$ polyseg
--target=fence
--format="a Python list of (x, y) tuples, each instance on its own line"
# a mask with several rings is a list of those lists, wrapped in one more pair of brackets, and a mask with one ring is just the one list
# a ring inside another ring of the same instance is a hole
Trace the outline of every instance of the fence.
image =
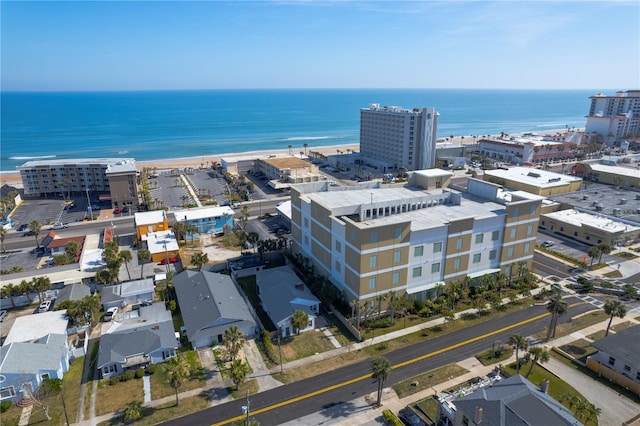
[(358, 341), (362, 341), (363, 339), (360, 333), (360, 331), (355, 328), (351, 322), (347, 319), (333, 306), (331, 306), (331, 309), (338, 320), (355, 336)]
[(622, 374), (603, 365), (589, 357), (586, 364), (588, 368), (602, 376), (622, 386), (639, 395), (640, 395), (640, 383), (636, 382), (630, 378)]

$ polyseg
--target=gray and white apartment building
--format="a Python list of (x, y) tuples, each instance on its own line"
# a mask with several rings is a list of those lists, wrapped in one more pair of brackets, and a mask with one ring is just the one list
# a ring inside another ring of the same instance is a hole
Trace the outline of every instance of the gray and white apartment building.
[(585, 133), (596, 133), (602, 136), (605, 143), (610, 146), (615, 142), (623, 140), (629, 137), (640, 135), (640, 90), (629, 90), (627, 91), (619, 91), (613, 96), (604, 95), (603, 93), (590, 97), (591, 102), (586, 124)]
[(436, 155), (437, 127), (439, 114), (433, 107), (406, 109), (396, 106), (381, 106), (377, 104), (370, 104), (369, 108), (361, 108), (360, 135), (360, 152), (365, 157), (382, 161), (385, 165), (383, 172), (387, 173), (403, 169), (411, 171), (428, 169), (435, 167)]

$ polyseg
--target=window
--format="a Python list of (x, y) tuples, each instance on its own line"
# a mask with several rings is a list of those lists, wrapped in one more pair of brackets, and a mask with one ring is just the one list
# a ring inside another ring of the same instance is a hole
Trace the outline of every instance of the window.
[(480, 244), (483, 243), (483, 235), (485, 234), (479, 233), (481, 234), (476, 234), (475, 238), (475, 242), (476, 244)]
[(497, 256), (497, 250), (491, 250), (489, 253), (489, 260), (495, 260)]
[(309, 226), (309, 220), (308, 218), (304, 218), (304, 227), (308, 228)]
[(372, 231), (370, 235), (370, 243), (377, 243), (378, 240), (377, 231)]
[(455, 270), (459, 270), (460, 268), (460, 260), (458, 257), (456, 260), (455, 258), (454, 264), (454, 268)]
[(41, 379), (44, 380), (48, 380), (50, 377), (51, 376), (47, 373), (45, 373), (41, 375)]
[(499, 238), (499, 231), (493, 231), (492, 234), (492, 241), (497, 241)]
[(462, 247), (463, 240), (462, 238), (458, 238), (456, 242), (456, 249), (460, 250)]
[(394, 263), (398, 263), (401, 262), (401, 251), (399, 250), (395, 250), (394, 253)]
[(439, 273), (440, 271), (440, 264), (438, 261), (437, 263), (433, 263), (431, 266), (431, 272), (434, 273)]
[(414, 257), (419, 257), (423, 256), (423, 246), (419, 246), (414, 248)]
[(481, 259), (481, 254), (479, 253), (473, 255), (473, 263), (480, 263)]
[(400, 280), (400, 273), (398, 272), (394, 272), (392, 276), (392, 283), (395, 285), (399, 284)]
[(629, 372), (631, 371), (631, 367), (628, 365), (624, 365), (624, 369), (625, 371), (629, 371)]
[(535, 214), (536, 210), (536, 205), (531, 205), (530, 208), (530, 213), (531, 215)]
[(3, 399), (10, 398), (16, 395), (15, 391), (14, 386), (10, 386), (8, 387), (0, 388), (0, 399)]
[(442, 242), (435, 242), (433, 246), (433, 253), (438, 253), (442, 252)]
[(533, 232), (533, 225), (531, 224), (530, 223), (527, 227), (527, 235), (531, 235)]
[(516, 228), (512, 228), (510, 232), (511, 239), (512, 239), (516, 238), (517, 230)]
[(640, 381), (640, 371), (638, 371), (636, 375), (636, 381)]
[(519, 208), (517, 207), (515, 207), (513, 211), (513, 216), (511, 216), (515, 218), (519, 217)]
[(335, 269), (337, 272), (341, 272), (341, 265), (337, 260), (335, 263)]
[(369, 288), (370, 290), (375, 289), (376, 285), (376, 278), (374, 277), (370, 278), (369, 279)]
[(608, 364), (613, 366), (614, 364), (615, 366), (615, 362), (617, 360), (613, 357), (609, 357)]
[(511, 274), (512, 267), (510, 266), (506, 266), (505, 269), (505, 274), (506, 276), (510, 276)]
[(395, 232), (396, 236), (396, 239), (401, 239), (402, 237), (402, 233), (403, 229), (401, 227), (397, 227)]
[(375, 268), (377, 265), (377, 256), (375, 255), (371, 255), (369, 259), (369, 264), (370, 268)]
[(341, 243), (340, 241), (336, 241), (335, 244), (335, 248), (338, 253), (341, 253), (342, 252), (341, 247)]
[(422, 273), (422, 267), (415, 267), (414, 269), (413, 267), (412, 274), (413, 278), (421, 277)]
[(524, 249), (524, 253), (529, 253), (530, 249), (530, 243), (525, 243)]

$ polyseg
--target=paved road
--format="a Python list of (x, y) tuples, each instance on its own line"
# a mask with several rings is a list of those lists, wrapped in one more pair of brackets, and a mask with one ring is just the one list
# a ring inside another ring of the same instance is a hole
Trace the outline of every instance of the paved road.
[[(252, 396), (250, 402), (252, 415), (263, 425), (276, 425), (302, 417), (307, 414), (328, 409), (344, 402), (375, 392), (376, 384), (370, 377), (370, 360), (362, 362)], [(496, 340), (507, 341), (512, 334), (517, 333), (528, 336), (544, 328), (549, 320), (546, 316), (487, 337), (487, 334), (506, 326), (530, 319), (546, 312), (544, 307), (534, 306), (508, 315), (502, 318), (488, 321), (477, 326), (432, 339), (386, 355), (387, 359), (394, 365), (431, 354), (424, 359), (394, 368), (390, 378), (386, 383), (386, 387), (428, 370), (465, 359), (488, 348)], [(237, 400), (178, 419), (165, 423), (169, 425), (200, 425), (215, 422), (226, 422), (240, 415), (245, 401)], [(570, 308), (571, 315), (562, 316), (560, 321), (568, 321), (571, 317), (594, 308), (586, 303)], [(574, 303), (577, 299), (569, 299), (568, 303)]]

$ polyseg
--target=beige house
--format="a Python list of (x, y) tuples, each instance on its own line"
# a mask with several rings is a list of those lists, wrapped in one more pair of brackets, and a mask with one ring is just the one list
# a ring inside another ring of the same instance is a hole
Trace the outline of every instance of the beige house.
[(319, 273), (326, 276), (350, 299), (365, 300), (373, 304), (376, 296), (392, 291), (427, 298), (437, 285), (500, 272), (509, 275), (517, 270), (513, 266), (524, 264), (531, 266), (534, 250), (542, 197), (521, 191), (507, 192), (497, 185), (469, 178), (467, 193), (444, 188), (446, 176), (436, 176), (432, 170), (410, 173), (408, 184), (384, 185), (380, 182), (365, 182), (358, 186), (336, 187), (324, 182), (311, 183), (292, 186), (291, 211), (293, 251), (310, 259)]
[(533, 168), (521, 167), (514, 167), (507, 169), (485, 170), (483, 180), (500, 185), (510, 189), (519, 190), (546, 197), (580, 190), (582, 179), (578, 177)]
[(298, 183), (315, 182), (321, 180), (322, 178), (318, 171), (318, 166), (295, 156), (285, 157), (278, 157), (274, 156), (270, 158), (257, 159), (254, 166), (255, 170), (264, 174), (269, 181), (269, 185), (277, 189), (288, 187), (292, 184)]

